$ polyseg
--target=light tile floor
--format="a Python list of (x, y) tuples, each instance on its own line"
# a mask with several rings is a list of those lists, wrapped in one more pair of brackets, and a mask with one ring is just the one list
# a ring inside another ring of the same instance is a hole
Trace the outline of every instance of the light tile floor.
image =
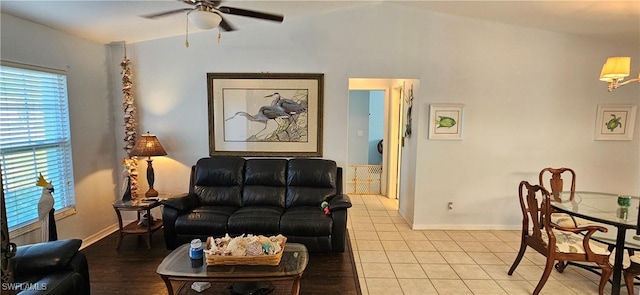
[[(467, 230), (412, 230), (398, 212), (398, 202), (382, 196), (366, 195), (350, 195), (353, 205), (349, 212), (348, 226), (358, 274), (363, 294), (373, 295), (378, 294), (456, 294), (531, 294), (538, 282), (543, 271), (544, 257), (533, 250), (527, 250), (525, 256), (513, 275), (509, 276), (507, 272), (515, 257), (520, 243), (520, 231), (498, 230), (483, 231)], [(571, 266), (561, 274), (554, 270), (540, 294), (597, 294), (599, 275)], [(605, 294), (611, 294), (611, 285), (607, 285)], [(627, 294), (626, 289), (622, 289), (620, 294)]]

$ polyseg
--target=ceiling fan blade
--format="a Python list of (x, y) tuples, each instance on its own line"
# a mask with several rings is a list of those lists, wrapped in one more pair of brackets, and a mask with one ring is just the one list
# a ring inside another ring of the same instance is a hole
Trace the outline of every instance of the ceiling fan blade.
[(163, 12), (151, 14), (141, 15), (141, 17), (152, 19), (166, 16), (174, 14), (181, 13), (187, 11), (193, 10), (193, 8), (180, 8), (182, 9), (177, 9)]
[[(220, 21), (219, 27), (223, 29), (225, 31), (234, 31), (236, 30), (235, 27), (225, 20), (224, 17), (220, 16), (222, 17), (221, 23)], [(217, 14), (221, 15), (218, 13), (217, 13)]]
[[(201, 2), (209, 7), (216, 7), (220, 5), (222, 1), (220, 0), (192, 0), (195, 1), (201, 1)], [(192, 1), (190, 0), (182, 0), (185, 1)]]
[(273, 21), (280, 22), (284, 21), (284, 16), (282, 15), (267, 13), (249, 10), (230, 7), (222, 6), (217, 8), (220, 12), (230, 14), (256, 18)]

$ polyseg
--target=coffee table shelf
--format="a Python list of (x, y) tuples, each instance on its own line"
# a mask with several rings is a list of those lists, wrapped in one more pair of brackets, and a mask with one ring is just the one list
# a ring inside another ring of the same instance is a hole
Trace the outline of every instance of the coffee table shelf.
[(266, 266), (242, 265), (226, 266), (222, 265), (208, 266), (201, 260), (194, 263), (189, 257), (189, 244), (182, 245), (170, 253), (161, 263), (157, 268), (157, 272), (161, 277), (167, 287), (169, 295), (174, 295), (172, 281), (194, 282), (197, 281), (220, 282), (252, 282), (293, 281), (292, 290), (291, 294), (295, 295), (299, 294), (300, 288), (300, 280), (305, 269), (308, 263), (308, 253), (307, 249), (303, 244), (293, 243), (286, 243), (280, 264), (275, 266)]

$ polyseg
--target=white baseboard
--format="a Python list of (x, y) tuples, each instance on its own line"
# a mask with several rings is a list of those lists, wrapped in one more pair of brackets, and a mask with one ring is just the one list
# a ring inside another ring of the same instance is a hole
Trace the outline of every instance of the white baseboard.
[(412, 224), (412, 223), (408, 216), (408, 214), (406, 214), (403, 210), (399, 209), (398, 212), (400, 215), (411, 228)]
[(491, 230), (515, 230), (519, 231), (523, 228), (521, 224), (415, 224), (411, 219), (409, 214), (400, 208), (398, 208), (398, 213), (404, 220), (412, 230), (482, 230), (486, 231)]
[(521, 230), (521, 225), (494, 225), (472, 224), (461, 225), (455, 224), (413, 224), (406, 214), (402, 210), (398, 210), (400, 215), (407, 223), (411, 229), (416, 230)]
[(413, 230), (521, 230), (521, 225), (499, 225), (467, 224), (413, 224), (412, 227)]
[(83, 240), (82, 245), (80, 249), (81, 250), (104, 238), (109, 235), (117, 231), (118, 231), (119, 227), (117, 223), (104, 229), (84, 239)]

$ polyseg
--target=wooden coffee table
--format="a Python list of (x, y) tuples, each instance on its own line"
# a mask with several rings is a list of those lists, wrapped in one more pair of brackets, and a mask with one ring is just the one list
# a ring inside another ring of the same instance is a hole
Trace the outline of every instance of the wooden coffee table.
[(198, 266), (199, 263), (194, 263), (189, 257), (190, 244), (185, 244), (172, 251), (161, 263), (157, 268), (157, 272), (165, 282), (169, 295), (175, 295), (171, 281), (193, 282), (197, 281), (218, 282), (260, 282), (285, 281), (289, 280), (293, 281), (291, 294), (295, 295), (299, 294), (300, 288), (300, 280), (305, 269), (308, 263), (308, 253), (307, 249), (304, 245), (295, 243), (286, 243), (280, 264), (276, 266), (250, 266), (246, 265), (226, 266), (219, 265), (213, 266), (207, 266), (205, 261), (203, 266)]

